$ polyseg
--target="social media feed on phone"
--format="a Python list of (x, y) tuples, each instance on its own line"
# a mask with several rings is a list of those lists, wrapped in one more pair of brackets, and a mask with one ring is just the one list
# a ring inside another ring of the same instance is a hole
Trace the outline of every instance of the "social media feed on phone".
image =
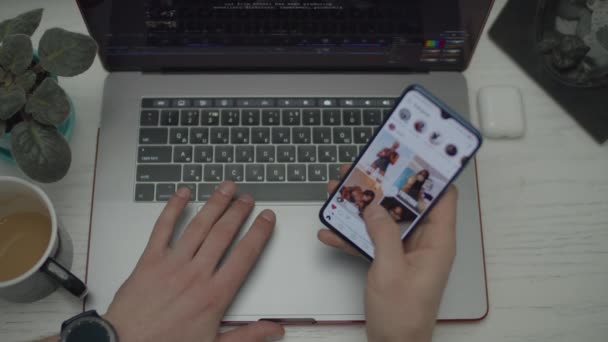
[(371, 204), (377, 204), (384, 208), (395, 222), (400, 226), (402, 239), (407, 235), (477, 149), (480, 143), (478, 137), (459, 122), (446, 113), (423, 94), (415, 90), (410, 90), (404, 97), (352, 171), (326, 206), (322, 214), (326, 222), (370, 256), (374, 256), (374, 248), (362, 218), (364, 210)]

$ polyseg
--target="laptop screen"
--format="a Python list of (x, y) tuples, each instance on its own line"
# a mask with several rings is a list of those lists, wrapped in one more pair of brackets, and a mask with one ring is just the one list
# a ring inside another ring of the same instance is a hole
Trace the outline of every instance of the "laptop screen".
[(77, 0), (91, 34), (99, 42), (101, 59), (108, 70), (153, 70), (263, 69), (337, 70), (401, 70), (405, 71), (462, 70), (467, 66), (482, 30), (493, 0), (218, 0)]

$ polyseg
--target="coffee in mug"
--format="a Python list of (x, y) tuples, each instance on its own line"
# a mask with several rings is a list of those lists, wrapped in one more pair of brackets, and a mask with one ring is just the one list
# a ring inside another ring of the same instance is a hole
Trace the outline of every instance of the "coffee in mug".
[(70, 292), (79, 297), (86, 296), (86, 287), (83, 282), (73, 275), (68, 269), (71, 265), (72, 257), (72, 248), (71, 241), (64, 230), (60, 228), (55, 211), (49, 199), (41, 189), (30, 183), (17, 178), (0, 176), (0, 297), (17, 302), (31, 302), (42, 298), (53, 292), (59, 286), (63, 286)]

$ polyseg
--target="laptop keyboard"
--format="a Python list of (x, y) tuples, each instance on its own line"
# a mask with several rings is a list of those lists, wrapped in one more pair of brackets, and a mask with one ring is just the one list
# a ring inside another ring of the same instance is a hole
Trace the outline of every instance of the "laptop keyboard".
[(136, 173), (135, 200), (139, 202), (166, 202), (179, 186), (190, 187), (193, 201), (206, 201), (220, 182), (230, 180), (237, 183), (240, 191), (250, 193), (259, 201), (323, 201), (327, 198), (326, 184), (329, 179), (339, 179), (339, 165), (353, 162), (395, 103), (393, 98), (143, 98), (140, 120)]

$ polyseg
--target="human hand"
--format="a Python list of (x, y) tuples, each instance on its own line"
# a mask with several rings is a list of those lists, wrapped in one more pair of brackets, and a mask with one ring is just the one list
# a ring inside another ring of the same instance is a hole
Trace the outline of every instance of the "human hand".
[[(431, 340), (442, 295), (446, 285), (456, 251), (456, 235), (455, 231), (457, 192), (455, 187), (451, 186), (420, 225), (402, 243), (398, 226), (384, 209), (376, 204), (369, 205), (364, 212), (364, 220), (375, 247), (375, 258), (369, 270), (365, 295), (365, 313), (367, 321), (367, 333), (369, 342), (427, 342)], [(330, 230), (324, 229), (319, 231), (318, 237), (323, 243), (357, 256), (358, 252)], [(332, 180), (328, 185), (328, 190), (332, 193), (338, 183)], [(348, 168), (342, 167), (343, 174)]]
[(187, 203), (190, 195), (187, 188), (180, 188), (168, 202), (157, 221), (147, 246), (133, 272), (119, 290), (104, 317), (114, 326), (122, 342), (144, 341), (149, 342), (179, 341), (184, 342), (221, 342), (244, 341), (261, 342), (278, 340), (285, 334), (282, 326), (273, 322), (261, 321), (223, 333), (218, 330), (223, 316), (269, 239), (275, 224), (275, 214), (269, 210), (263, 211), (255, 220), (249, 230), (220, 266), (219, 262), (242, 225), (254, 209), (254, 199), (249, 195), (241, 195), (233, 202), (236, 186), (231, 182), (223, 182), (190, 224), (172, 248), (169, 244), (177, 221)]

